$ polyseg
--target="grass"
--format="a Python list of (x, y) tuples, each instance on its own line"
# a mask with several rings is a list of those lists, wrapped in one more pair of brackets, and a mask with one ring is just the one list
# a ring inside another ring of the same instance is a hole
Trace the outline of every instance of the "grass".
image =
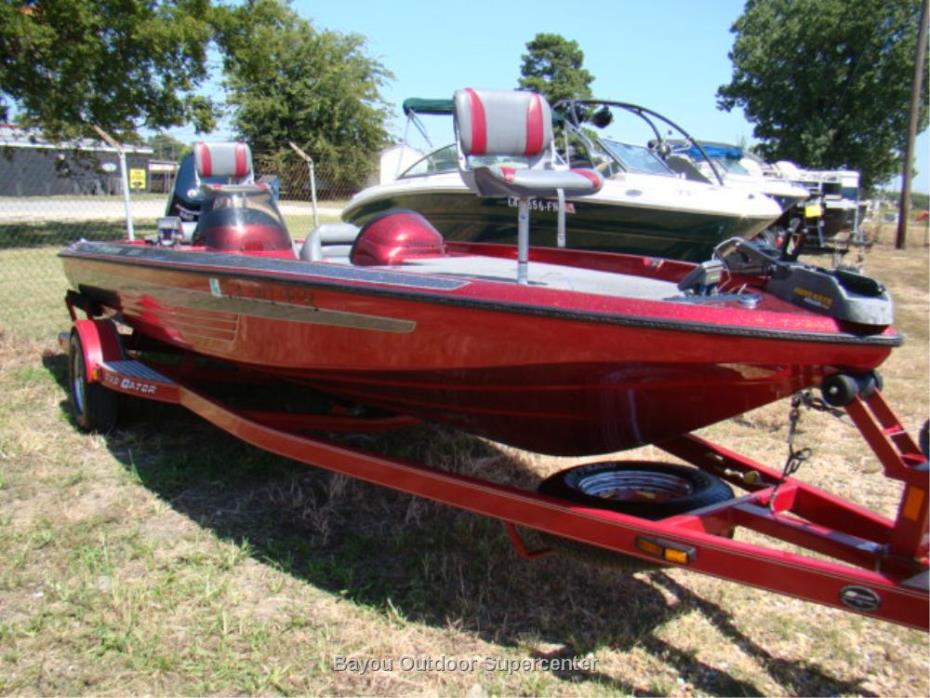
[[(104, 436), (79, 434), (66, 403), (64, 358), (49, 336), (68, 325), (63, 311), (33, 335), (9, 331), (7, 302), (36, 302), (38, 267), (23, 269), (25, 256), (42, 249), (48, 269), (57, 264), (52, 248), (1, 250), (0, 335), (0, 527), (0, 694), (509, 694), (928, 695), (927, 635), (679, 570), (629, 574), (552, 555), (529, 563), (514, 556), (498, 523), (293, 463), (246, 446), (182, 411), (160, 406), (142, 412), (131, 426)], [(907, 342), (884, 366), (886, 393), (907, 424), (916, 427), (928, 415), (928, 254), (922, 245), (900, 252), (881, 242), (866, 258), (866, 269), (891, 287)], [(570, 462), (537, 456), (443, 429), (426, 426), (380, 437), (349, 437), (350, 444), (526, 487)], [(816, 449), (799, 476), (884, 512), (893, 513), (898, 489), (879, 475), (852, 428), (819, 413), (804, 413), (800, 443)], [(776, 464), (784, 460), (787, 405), (782, 401), (702, 432), (739, 451)], [(403, 657), (460, 659), (469, 670), (404, 670)], [(519, 661), (575, 657), (576, 671), (512, 670)], [(360, 660), (394, 659), (393, 671), (335, 671), (338, 657)], [(661, 458), (648, 447), (623, 456)], [(63, 286), (47, 293), (60, 299)]]
[[(0, 326), (15, 333), (20, 337), (33, 340), (52, 336), (64, 326), (67, 316), (63, 301), (67, 286), (57, 255), (62, 248), (81, 238), (96, 240), (118, 240), (126, 238), (124, 222), (109, 220), (95, 221), (46, 221), (39, 223), (0, 223), (0, 299)], [(312, 215), (291, 214), (283, 216), (294, 240), (302, 240), (313, 227)], [(155, 220), (139, 219), (134, 222), (136, 239), (143, 239), (156, 233)], [(336, 216), (320, 215), (320, 223), (339, 221)]]

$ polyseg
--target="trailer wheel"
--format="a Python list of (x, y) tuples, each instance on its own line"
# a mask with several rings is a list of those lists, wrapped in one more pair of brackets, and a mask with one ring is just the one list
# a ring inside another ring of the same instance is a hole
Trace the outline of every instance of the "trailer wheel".
[(694, 467), (644, 461), (615, 462), (611, 461), (587, 464), (562, 471), (543, 481), (538, 488), (540, 493), (596, 508), (608, 509), (650, 520), (656, 520), (727, 500), (733, 497), (732, 489), (718, 478)]
[(75, 422), (83, 432), (108, 432), (117, 424), (119, 396), (97, 383), (89, 382), (86, 373), (84, 351), (82, 343), (77, 333), (72, 333), (69, 343), (68, 381), (70, 402), (74, 413)]
[[(716, 477), (694, 467), (642, 461), (592, 463), (561, 471), (543, 481), (537, 490), (542, 494), (567, 500), (593, 508), (608, 509), (650, 520), (657, 520), (731, 499), (733, 495), (732, 488)], [(630, 572), (663, 566), (635, 557), (621, 554), (596, 546), (540, 532), (540, 536), (551, 547), (574, 557), (619, 568)]]

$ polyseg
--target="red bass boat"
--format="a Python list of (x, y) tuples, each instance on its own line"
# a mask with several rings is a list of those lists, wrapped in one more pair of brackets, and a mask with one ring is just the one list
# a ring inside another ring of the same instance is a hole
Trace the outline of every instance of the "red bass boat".
[[(100, 321), (79, 321), (71, 340), (72, 394), (80, 426), (107, 428), (111, 414), (101, 389), (178, 401), (240, 436), (277, 452), (560, 535), (644, 557), (657, 551), (623, 536), (646, 530), (633, 507), (611, 514), (614, 528), (626, 522), (626, 535), (591, 524), (592, 498), (576, 516), (553, 502), (573, 485), (564, 479), (537, 495), (496, 492), (500, 487), (456, 480), (453, 476), (398, 473), (395, 465), (339, 466), (346, 454), (302, 441), (285, 427), (299, 423), (299, 415), (278, 415), (274, 432), (216, 398), (204, 397), (212, 383), (251, 385), (272, 381), (346, 405), (361, 405), (387, 425), (391, 414), (440, 422), (532, 451), (566, 455), (605, 453), (656, 442), (684, 456), (683, 434), (818, 385), (833, 404), (857, 403), (877, 392), (874, 370), (902, 340), (891, 326), (892, 303), (881, 284), (853, 272), (813, 268), (743, 239), (727, 240), (705, 264), (563, 249), (529, 249), (531, 198), (577, 196), (597, 191), (603, 181), (595, 171), (556, 168), (548, 104), (536, 94), (461, 90), (454, 98), (461, 176), (478, 195), (518, 198), (518, 247), (444, 241), (426, 219), (411, 211), (391, 211), (367, 223), (343, 259), (323, 255), (317, 235), (295, 248), (269, 193), (258, 185), (206, 185), (203, 211), (191, 245), (168, 233), (153, 243), (77, 243), (60, 253), (71, 288), (68, 306), (116, 319), (132, 330), (131, 336), (101, 329)], [(774, 473), (726, 455), (731, 481), (754, 491), (753, 507), (774, 496)], [(703, 532), (663, 530), (660, 557), (677, 540), (687, 548), (746, 524), (731, 511), (711, 525), (696, 515)], [(238, 173), (235, 145), (197, 145), (198, 171)], [(652, 473), (656, 483), (671, 472), (687, 492), (702, 486), (691, 475), (659, 470)], [(480, 157), (513, 155), (530, 166), (480, 165)], [(893, 526), (869, 520), (858, 527), (884, 537)], [(898, 580), (925, 569), (925, 563), (897, 565)], [(717, 496), (664, 512), (681, 514), (697, 505), (719, 504)], [(154, 354), (181, 356), (158, 364), (136, 360)], [(927, 551), (919, 533), (908, 532), (908, 545)], [(800, 590), (805, 582), (781, 590), (840, 605)], [(804, 501), (820, 512), (824, 501), (809, 493)], [(736, 475), (751, 471), (765, 474), (750, 484)], [(923, 460), (909, 441), (904, 461)], [(915, 509), (926, 529), (927, 507), (924, 500)], [(864, 556), (850, 538), (848, 556)], [(914, 610), (888, 612), (898, 622)], [(746, 545), (726, 539), (725, 549)], [(705, 571), (720, 573), (718, 559)], [(492, 509), (507, 501), (506, 515)], [(725, 485), (720, 499), (733, 497)]]
[[(787, 396), (838, 374), (863, 375), (878, 366), (901, 339), (890, 327), (892, 305), (879, 285), (855, 274), (827, 272), (771, 258), (751, 243), (735, 239), (721, 248), (721, 261), (699, 266), (666, 260), (558, 249), (535, 249), (518, 263), (526, 278), (517, 280), (514, 247), (446, 243), (425, 219), (411, 212), (392, 212), (367, 224), (344, 263), (298, 259), (271, 196), (256, 186), (209, 186), (207, 210), (192, 247), (79, 242), (61, 254), (72, 289), (85, 298), (117, 311), (127, 324), (146, 337), (192, 353), (283, 377), (364, 404), (444, 423), (529, 450), (566, 455), (603, 453), (650, 443), (708, 425)], [(480, 191), (522, 198), (561, 189), (577, 194), (596, 190), (601, 178), (593, 171), (517, 170), (499, 166), (464, 170)], [(505, 127), (492, 131), (495, 103), (489, 98), (483, 136), (477, 124), (468, 122), (463, 158), (478, 154), (530, 153), (543, 162), (552, 138), (546, 104), (537, 97), (526, 109), (536, 134)], [(213, 175), (221, 172), (222, 154), (207, 158)], [(492, 137), (514, 135), (491, 149)], [(469, 92), (458, 99), (470, 111)]]
[[(864, 375), (881, 363), (901, 338), (889, 327), (854, 325), (765, 291), (761, 281), (732, 273), (709, 295), (680, 291), (678, 283), (691, 269), (684, 263), (542, 249), (531, 254), (527, 285), (514, 283), (512, 249), (447, 244), (418, 215), (401, 212), (370, 223), (355, 245), (352, 264), (309, 263), (294, 259), (82, 241), (63, 253), (67, 276), (79, 295), (119, 312), (123, 321), (143, 336), (198, 355), (221, 359), (256, 372), (274, 374), (353, 401), (439, 422), (529, 450), (564, 455), (604, 453), (646, 444), (703, 427), (787, 396), (838, 374)], [(823, 293), (800, 286), (789, 289), (802, 300)]]

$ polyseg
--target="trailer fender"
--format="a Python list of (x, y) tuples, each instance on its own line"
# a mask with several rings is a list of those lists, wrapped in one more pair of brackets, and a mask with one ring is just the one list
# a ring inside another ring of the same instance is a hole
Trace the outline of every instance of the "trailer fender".
[(101, 376), (98, 368), (101, 363), (124, 359), (124, 354), (115, 323), (109, 319), (101, 319), (93, 320), (88, 319), (75, 321), (71, 332), (77, 335), (82, 343), (85, 372), (88, 382), (100, 382)]

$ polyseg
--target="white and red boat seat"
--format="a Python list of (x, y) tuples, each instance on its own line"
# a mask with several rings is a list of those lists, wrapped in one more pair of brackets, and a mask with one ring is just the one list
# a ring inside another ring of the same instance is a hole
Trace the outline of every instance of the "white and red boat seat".
[(247, 184), (253, 182), (252, 158), (250, 149), (247, 144), (239, 142), (223, 142), (217, 143), (197, 142), (194, 148), (195, 165), (198, 177), (228, 177), (234, 184)]
[[(465, 181), (479, 194), (485, 196), (512, 196), (520, 198), (557, 195), (559, 189), (567, 196), (576, 196), (598, 192), (603, 184), (601, 174), (589, 169), (554, 169), (553, 136), (551, 110), (545, 98), (532, 92), (481, 90), (466, 88), (456, 91), (453, 99), (455, 128), (461, 154), (460, 160)], [(506, 164), (473, 165), (475, 156), (507, 156), (525, 159), (527, 167)]]
[(551, 118), (551, 111), (547, 101), (540, 95), (532, 92), (477, 90), (472, 87), (456, 91), (454, 98), (454, 112), (457, 122), (463, 151), (468, 155), (522, 155), (533, 158), (545, 155), (553, 136)]

